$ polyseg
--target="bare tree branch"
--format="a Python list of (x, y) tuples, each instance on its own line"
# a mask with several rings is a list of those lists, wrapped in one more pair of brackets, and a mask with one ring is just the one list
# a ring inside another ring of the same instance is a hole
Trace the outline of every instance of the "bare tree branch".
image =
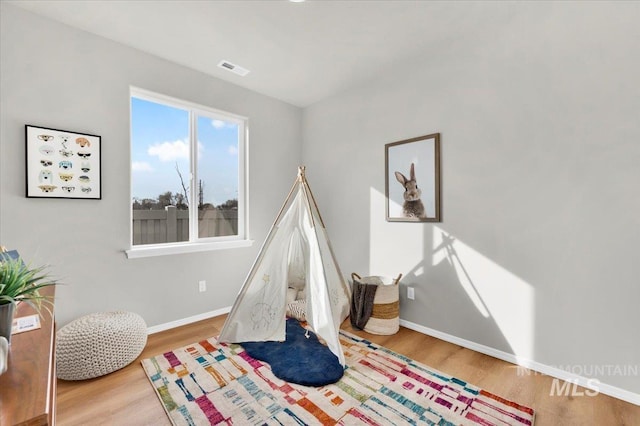
[(189, 205), (188, 196), (188, 188), (184, 183), (183, 177), (179, 169), (178, 164), (176, 161), (176, 170), (180, 179), (181, 185), (182, 186), (185, 199), (187, 205)]

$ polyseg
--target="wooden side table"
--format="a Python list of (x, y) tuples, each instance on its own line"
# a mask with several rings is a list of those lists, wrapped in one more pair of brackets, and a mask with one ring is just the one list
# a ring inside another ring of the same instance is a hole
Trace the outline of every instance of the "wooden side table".
[[(0, 378), (0, 425), (7, 426), (18, 425), (39, 426), (44, 425), (51, 426), (55, 424), (56, 386), (55, 353), (55, 319), (43, 308), (40, 329), (24, 332), (12, 336), (8, 364), (8, 369)], [(25, 303), (20, 303), (15, 315), (17, 317), (32, 315), (36, 312)], [(41, 294), (53, 298), (55, 291), (55, 285), (42, 289)]]

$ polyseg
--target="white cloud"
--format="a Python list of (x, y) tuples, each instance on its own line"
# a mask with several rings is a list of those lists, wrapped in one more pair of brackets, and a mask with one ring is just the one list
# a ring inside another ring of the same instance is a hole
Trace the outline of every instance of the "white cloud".
[(149, 163), (145, 162), (137, 162), (133, 161), (131, 167), (132, 171), (137, 172), (135, 171), (145, 172), (149, 172), (153, 171), (153, 168)]
[(160, 161), (167, 162), (179, 159), (189, 159), (189, 143), (185, 140), (175, 140), (177, 141), (159, 143), (149, 146), (146, 152), (151, 156), (156, 156)]
[(216, 119), (212, 119), (211, 123), (213, 127), (219, 130), (220, 129), (226, 128), (233, 129), (238, 127), (238, 124), (231, 121), (227, 121)]
[(229, 145), (227, 149), (227, 151), (231, 156), (236, 155), (238, 154), (238, 150), (236, 146), (232, 145)]
[(213, 119), (211, 123), (213, 127), (217, 129), (221, 129), (225, 127), (227, 124), (227, 123), (221, 120)]

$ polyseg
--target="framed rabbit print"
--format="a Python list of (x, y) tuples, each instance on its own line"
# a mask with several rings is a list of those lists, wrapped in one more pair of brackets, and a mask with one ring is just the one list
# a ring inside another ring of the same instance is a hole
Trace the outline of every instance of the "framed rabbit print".
[(101, 199), (101, 137), (99, 136), (62, 130), (26, 125), (25, 129), (26, 137), (26, 196), (32, 198), (60, 198)]
[(385, 148), (386, 220), (394, 222), (441, 222), (440, 201), (440, 133), (428, 135), (386, 144)]

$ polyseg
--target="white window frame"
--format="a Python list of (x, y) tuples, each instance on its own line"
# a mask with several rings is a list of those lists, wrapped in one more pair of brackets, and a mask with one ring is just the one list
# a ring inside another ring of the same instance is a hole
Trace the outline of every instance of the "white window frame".
[[(251, 246), (254, 241), (249, 239), (248, 188), (248, 118), (234, 114), (131, 86), (130, 90), (129, 103), (131, 109), (131, 98), (136, 98), (188, 111), (189, 116), (190, 169), (189, 174), (189, 196), (192, 201), (189, 207), (189, 241), (139, 245), (133, 245), (133, 211), (131, 207), (131, 201), (133, 194), (132, 179), (130, 174), (129, 219), (130, 248), (124, 251), (128, 258), (135, 258), (186, 253)], [(238, 124), (239, 129), (238, 154), (238, 235), (202, 238), (198, 238), (198, 208), (193, 204), (198, 195), (195, 182), (198, 182), (198, 162), (197, 135), (197, 117), (204, 117)]]

